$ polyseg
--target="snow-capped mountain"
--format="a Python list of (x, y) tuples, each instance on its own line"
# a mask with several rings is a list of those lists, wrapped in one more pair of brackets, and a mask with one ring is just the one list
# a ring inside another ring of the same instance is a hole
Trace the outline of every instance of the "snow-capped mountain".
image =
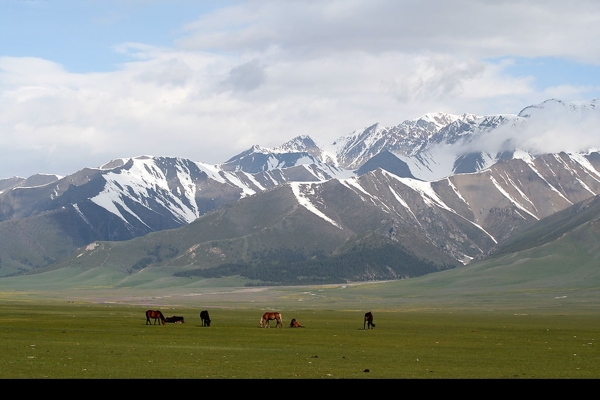
[[(340, 146), (337, 155), (338, 163), (348, 169), (363, 165), (366, 161), (383, 151), (389, 151), (407, 164), (415, 177), (425, 180), (432, 180), (449, 176), (455, 173), (474, 172), (488, 167), (498, 160), (507, 150), (499, 148), (495, 153), (478, 149), (476, 145), (477, 139), (483, 135), (489, 135), (492, 131), (508, 127), (514, 128), (525, 121), (524, 117), (513, 115), (476, 116), (471, 114), (455, 115), (439, 113), (435, 114), (427, 114), (417, 119), (404, 122), (396, 127), (384, 128), (376, 124), (359, 133), (355, 132), (336, 141)], [(475, 163), (465, 164), (465, 160), (476, 158)]]
[(592, 112), (596, 112), (600, 110), (600, 99), (593, 99), (589, 101), (575, 101), (567, 102), (556, 99), (549, 99), (537, 105), (530, 105), (519, 112), (519, 117), (528, 118), (540, 117), (543, 118), (548, 118), (552, 116), (556, 117), (567, 114), (578, 115), (584, 115)]
[[(161, 231), (181, 228), (201, 220), (208, 214), (246, 199), (257, 198), (284, 187), (293, 194), (293, 210), (302, 209), (344, 233), (331, 236), (341, 238), (332, 248), (312, 250), (333, 254), (351, 237), (361, 237), (368, 230), (404, 246), (414, 253), (425, 247), (437, 262), (464, 262), (484, 255), (497, 243), (523, 227), (587, 198), (600, 194), (600, 153), (596, 150), (540, 152), (533, 141), (522, 140), (538, 132), (548, 132), (549, 123), (564, 115), (567, 121), (587, 121), (585, 126), (600, 127), (598, 100), (568, 103), (550, 99), (538, 105), (526, 107), (517, 115), (485, 115), (432, 113), (388, 128), (376, 124), (341, 137), (332, 144), (323, 145), (307, 136), (299, 136), (273, 149), (255, 146), (216, 166), (185, 159), (145, 156), (113, 160), (98, 168), (87, 168), (64, 177), (48, 175), (0, 180), (0, 276), (54, 263), (79, 247), (98, 241), (122, 241)], [(244, 236), (250, 234), (243, 228), (235, 229), (229, 226), (227, 231)], [(254, 220), (252, 229), (269, 229)], [(206, 247), (208, 242), (196, 242), (192, 246)], [(152, 262), (159, 262), (168, 258), (166, 253)], [(297, 240), (304, 230), (293, 230)], [(154, 250), (146, 249), (145, 260)], [(272, 205), (259, 205), (268, 210)]]
[(338, 167), (335, 156), (316, 144), (310, 136), (298, 136), (280, 146), (272, 149), (263, 147), (256, 145), (249, 149), (233, 157), (227, 161), (216, 166), (223, 171), (242, 171), (253, 174), (274, 169), (282, 169), (300, 166), (311, 166), (315, 173), (319, 178), (324, 180), (333, 178), (346, 177), (352, 175), (353, 171)]
[[(14, 178), (0, 181), (0, 237), (7, 235), (16, 238), (14, 224), (18, 221), (44, 217), (44, 221), (33, 224), (30, 228), (40, 232), (42, 224), (50, 224), (53, 238), (62, 242), (51, 245), (36, 242), (45, 238), (30, 239), (38, 232), (30, 232), (22, 226), (24, 237), (14, 243), (10, 240), (0, 241), (0, 273), (5, 274), (50, 263), (80, 246), (98, 240), (123, 241), (161, 230), (178, 228), (195, 220), (200, 216), (221, 206), (272, 188), (289, 181), (318, 181), (330, 178), (330, 171), (336, 172), (335, 168), (310, 163), (294, 165), (279, 169), (272, 168), (252, 174), (244, 171), (230, 171), (216, 166), (179, 158), (141, 156), (133, 158), (113, 160), (98, 168), (87, 168), (65, 177), (51, 176), (38, 176), (26, 179)], [(35, 246), (30, 246), (33, 239)]]
[(394, 127), (385, 127), (375, 124), (362, 131), (355, 131), (336, 140), (333, 145), (337, 147), (336, 155), (338, 164), (346, 169), (355, 169), (380, 152), (386, 150), (394, 154), (408, 156), (417, 154), (426, 149), (426, 144), (431, 141), (440, 130), (462, 118), (451, 114), (438, 113), (436, 114), (427, 114), (418, 119), (406, 121)]
[[(406, 163), (416, 178), (430, 181), (461, 173), (477, 172), (487, 168), (498, 162), (512, 158), (514, 153), (527, 153), (533, 156), (562, 151), (573, 151), (573, 148), (555, 148), (544, 151), (544, 146), (538, 142), (543, 139), (543, 135), (550, 136), (558, 124), (566, 129), (597, 129), (600, 123), (600, 100), (564, 102), (560, 100), (552, 99), (540, 104), (526, 107), (516, 115), (506, 114), (483, 116), (464, 114), (459, 116), (447, 114), (428, 114), (414, 120), (406, 121), (394, 128), (383, 128), (376, 124), (360, 132), (356, 131), (335, 141), (340, 145), (337, 152), (339, 165), (351, 168), (364, 164), (367, 160), (383, 150), (389, 151)], [(599, 145), (590, 146), (581, 142), (577, 151), (586, 152)]]
[[(83, 209), (97, 210), (121, 221), (131, 237), (157, 230), (176, 227), (191, 222), (206, 212), (219, 206), (262, 191), (291, 180), (310, 181), (329, 179), (328, 173), (331, 169), (326, 165), (322, 171), (314, 162), (300, 163), (298, 157), (289, 165), (282, 164), (279, 169), (271, 165), (266, 170), (253, 174), (239, 170), (228, 171), (226, 164), (223, 168), (185, 159), (160, 157), (141, 156), (136, 158), (114, 160), (96, 169), (89, 168), (65, 177), (48, 177), (44, 183), (40, 181), (12, 179), (3, 181), (4, 188), (0, 193), (0, 204), (4, 205), (0, 211), (0, 220), (6, 220), (22, 218), (40, 211), (61, 207), (72, 207), (91, 225), (92, 216), (84, 214)], [(112, 236), (107, 232), (106, 239)]]
[[(592, 126), (600, 124), (600, 100), (566, 102), (552, 99), (539, 104), (526, 107), (518, 114), (502, 114), (483, 116), (468, 114), (456, 115), (444, 113), (430, 113), (412, 120), (407, 120), (396, 126), (386, 127), (376, 124), (343, 136), (330, 144), (322, 145), (306, 135), (297, 137), (276, 148), (269, 149), (256, 146), (222, 164), (223, 169), (238, 170), (252, 173), (295, 165), (313, 163), (326, 170), (330, 168), (328, 177), (340, 177), (341, 170), (356, 171), (368, 161), (382, 152), (389, 152), (407, 164), (413, 177), (424, 180), (434, 180), (460, 173), (476, 172), (489, 167), (497, 162), (511, 158), (515, 152), (526, 152), (533, 156), (558, 151), (574, 151), (570, 148), (544, 151), (535, 139), (539, 132), (548, 132), (557, 120), (564, 125), (579, 126), (587, 117)], [(581, 148), (577, 151), (588, 151), (590, 148)]]
[(288, 284), (405, 278), (459, 266), (483, 257), (499, 243), (542, 219), (600, 194), (600, 152), (585, 155), (561, 153), (530, 158), (514, 159), (499, 163), (486, 170), (469, 174), (460, 174), (430, 182), (400, 177), (379, 168), (356, 177), (315, 182), (288, 182), (218, 209), (173, 232), (163, 231), (124, 243), (100, 243), (80, 249), (60, 263), (56, 267), (93, 266), (107, 259), (123, 273), (133, 273), (144, 268), (176, 268), (178, 276), (212, 277), (238, 275), (270, 282)]

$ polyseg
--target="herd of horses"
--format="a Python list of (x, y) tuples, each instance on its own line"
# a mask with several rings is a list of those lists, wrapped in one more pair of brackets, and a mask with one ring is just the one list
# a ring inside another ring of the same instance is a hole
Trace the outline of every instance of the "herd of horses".
[[(184, 323), (185, 321), (184, 316), (177, 316), (165, 317), (160, 310), (146, 310), (146, 325), (152, 324), (151, 319), (154, 319), (154, 325), (156, 325), (158, 320), (160, 320), (163, 326), (167, 323)], [(208, 311), (204, 310), (200, 313), (200, 318), (202, 321), (203, 326), (210, 326), (211, 321), (209, 316)]]
[[(151, 319), (154, 319), (154, 325), (156, 325), (159, 319), (164, 326), (167, 323), (184, 323), (184, 316), (177, 316), (165, 317), (160, 310), (146, 310), (146, 325), (152, 324)], [(283, 327), (283, 319), (281, 313), (277, 312), (265, 312), (258, 323), (261, 328), (269, 328), (270, 321), (276, 321), (276, 327)], [(373, 315), (371, 311), (364, 314), (364, 320), (363, 329), (372, 329), (376, 326), (373, 322)], [(203, 310), (199, 314), (203, 327), (209, 327), (211, 323), (211, 319), (207, 310)], [(294, 317), (290, 323), (290, 328), (295, 328), (304, 327)]]

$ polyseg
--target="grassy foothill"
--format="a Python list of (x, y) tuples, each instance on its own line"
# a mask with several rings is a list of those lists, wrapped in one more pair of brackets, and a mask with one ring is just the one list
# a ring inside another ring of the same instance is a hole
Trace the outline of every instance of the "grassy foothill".
[[(201, 307), (160, 307), (165, 316), (180, 315), (185, 317), (185, 324), (146, 325), (145, 314), (147, 306), (49, 301), (1, 301), (0, 306), (0, 332), (3, 350), (0, 365), (0, 378), (596, 378), (600, 377), (600, 324), (595, 313), (517, 313), (505, 311), (429, 311), (372, 309), (376, 326), (374, 330), (363, 330), (363, 310), (303, 309), (283, 308), (284, 328), (259, 329), (258, 322), (265, 308), (235, 307), (209, 308), (213, 326), (202, 328), (199, 314)], [(305, 327), (292, 329), (288, 324), (293, 317)]]

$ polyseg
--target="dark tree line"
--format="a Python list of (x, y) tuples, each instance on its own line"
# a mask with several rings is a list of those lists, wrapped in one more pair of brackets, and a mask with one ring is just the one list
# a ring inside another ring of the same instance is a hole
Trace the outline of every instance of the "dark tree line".
[(288, 249), (280, 249), (257, 252), (250, 262), (231, 263), (223, 264), (213, 268), (192, 270), (176, 273), (175, 276), (187, 277), (194, 276), (200, 276), (206, 278), (216, 278), (228, 276), (241, 276), (249, 279), (261, 281), (261, 285), (284, 285), (342, 283), (349, 281), (386, 280), (414, 277), (446, 269), (452, 268), (453, 266), (435, 264), (415, 256), (399, 245), (387, 243), (377, 247), (366, 247), (356, 246), (351, 250), (345, 253), (328, 257), (323, 253), (307, 255), (300, 250)]
[(140, 270), (150, 265), (155, 264), (161, 263), (163, 260), (163, 256), (166, 260), (173, 258), (178, 254), (178, 250), (169, 245), (166, 248), (159, 244), (152, 249), (146, 250), (147, 257), (144, 257), (133, 264), (127, 271), (131, 274), (136, 270)]

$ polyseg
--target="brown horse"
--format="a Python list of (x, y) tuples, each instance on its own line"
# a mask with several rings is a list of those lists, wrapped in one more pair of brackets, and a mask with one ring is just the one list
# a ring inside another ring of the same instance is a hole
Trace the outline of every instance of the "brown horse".
[[(260, 327), (266, 327), (266, 328), (270, 327), (269, 325), (269, 321), (272, 320), (276, 320), (277, 322), (276, 327), (283, 327), (282, 318), (281, 314), (278, 312), (265, 312), (261, 318), (260, 321)], [(266, 320), (266, 325), (265, 323)]]
[(295, 318), (293, 318), (290, 323), (290, 327), (292, 328), (303, 327)]
[(147, 310), (146, 312), (146, 316), (147, 320), (146, 321), (146, 325), (151, 324), (150, 319), (153, 318), (154, 320), (154, 324), (156, 324), (156, 323), (159, 318), (164, 326), (166, 322), (165, 318), (161, 311), (157, 310)]
[(363, 329), (371, 329), (375, 327), (375, 325), (373, 322), (373, 314), (370, 312), (366, 312), (364, 318), (364, 322)]

